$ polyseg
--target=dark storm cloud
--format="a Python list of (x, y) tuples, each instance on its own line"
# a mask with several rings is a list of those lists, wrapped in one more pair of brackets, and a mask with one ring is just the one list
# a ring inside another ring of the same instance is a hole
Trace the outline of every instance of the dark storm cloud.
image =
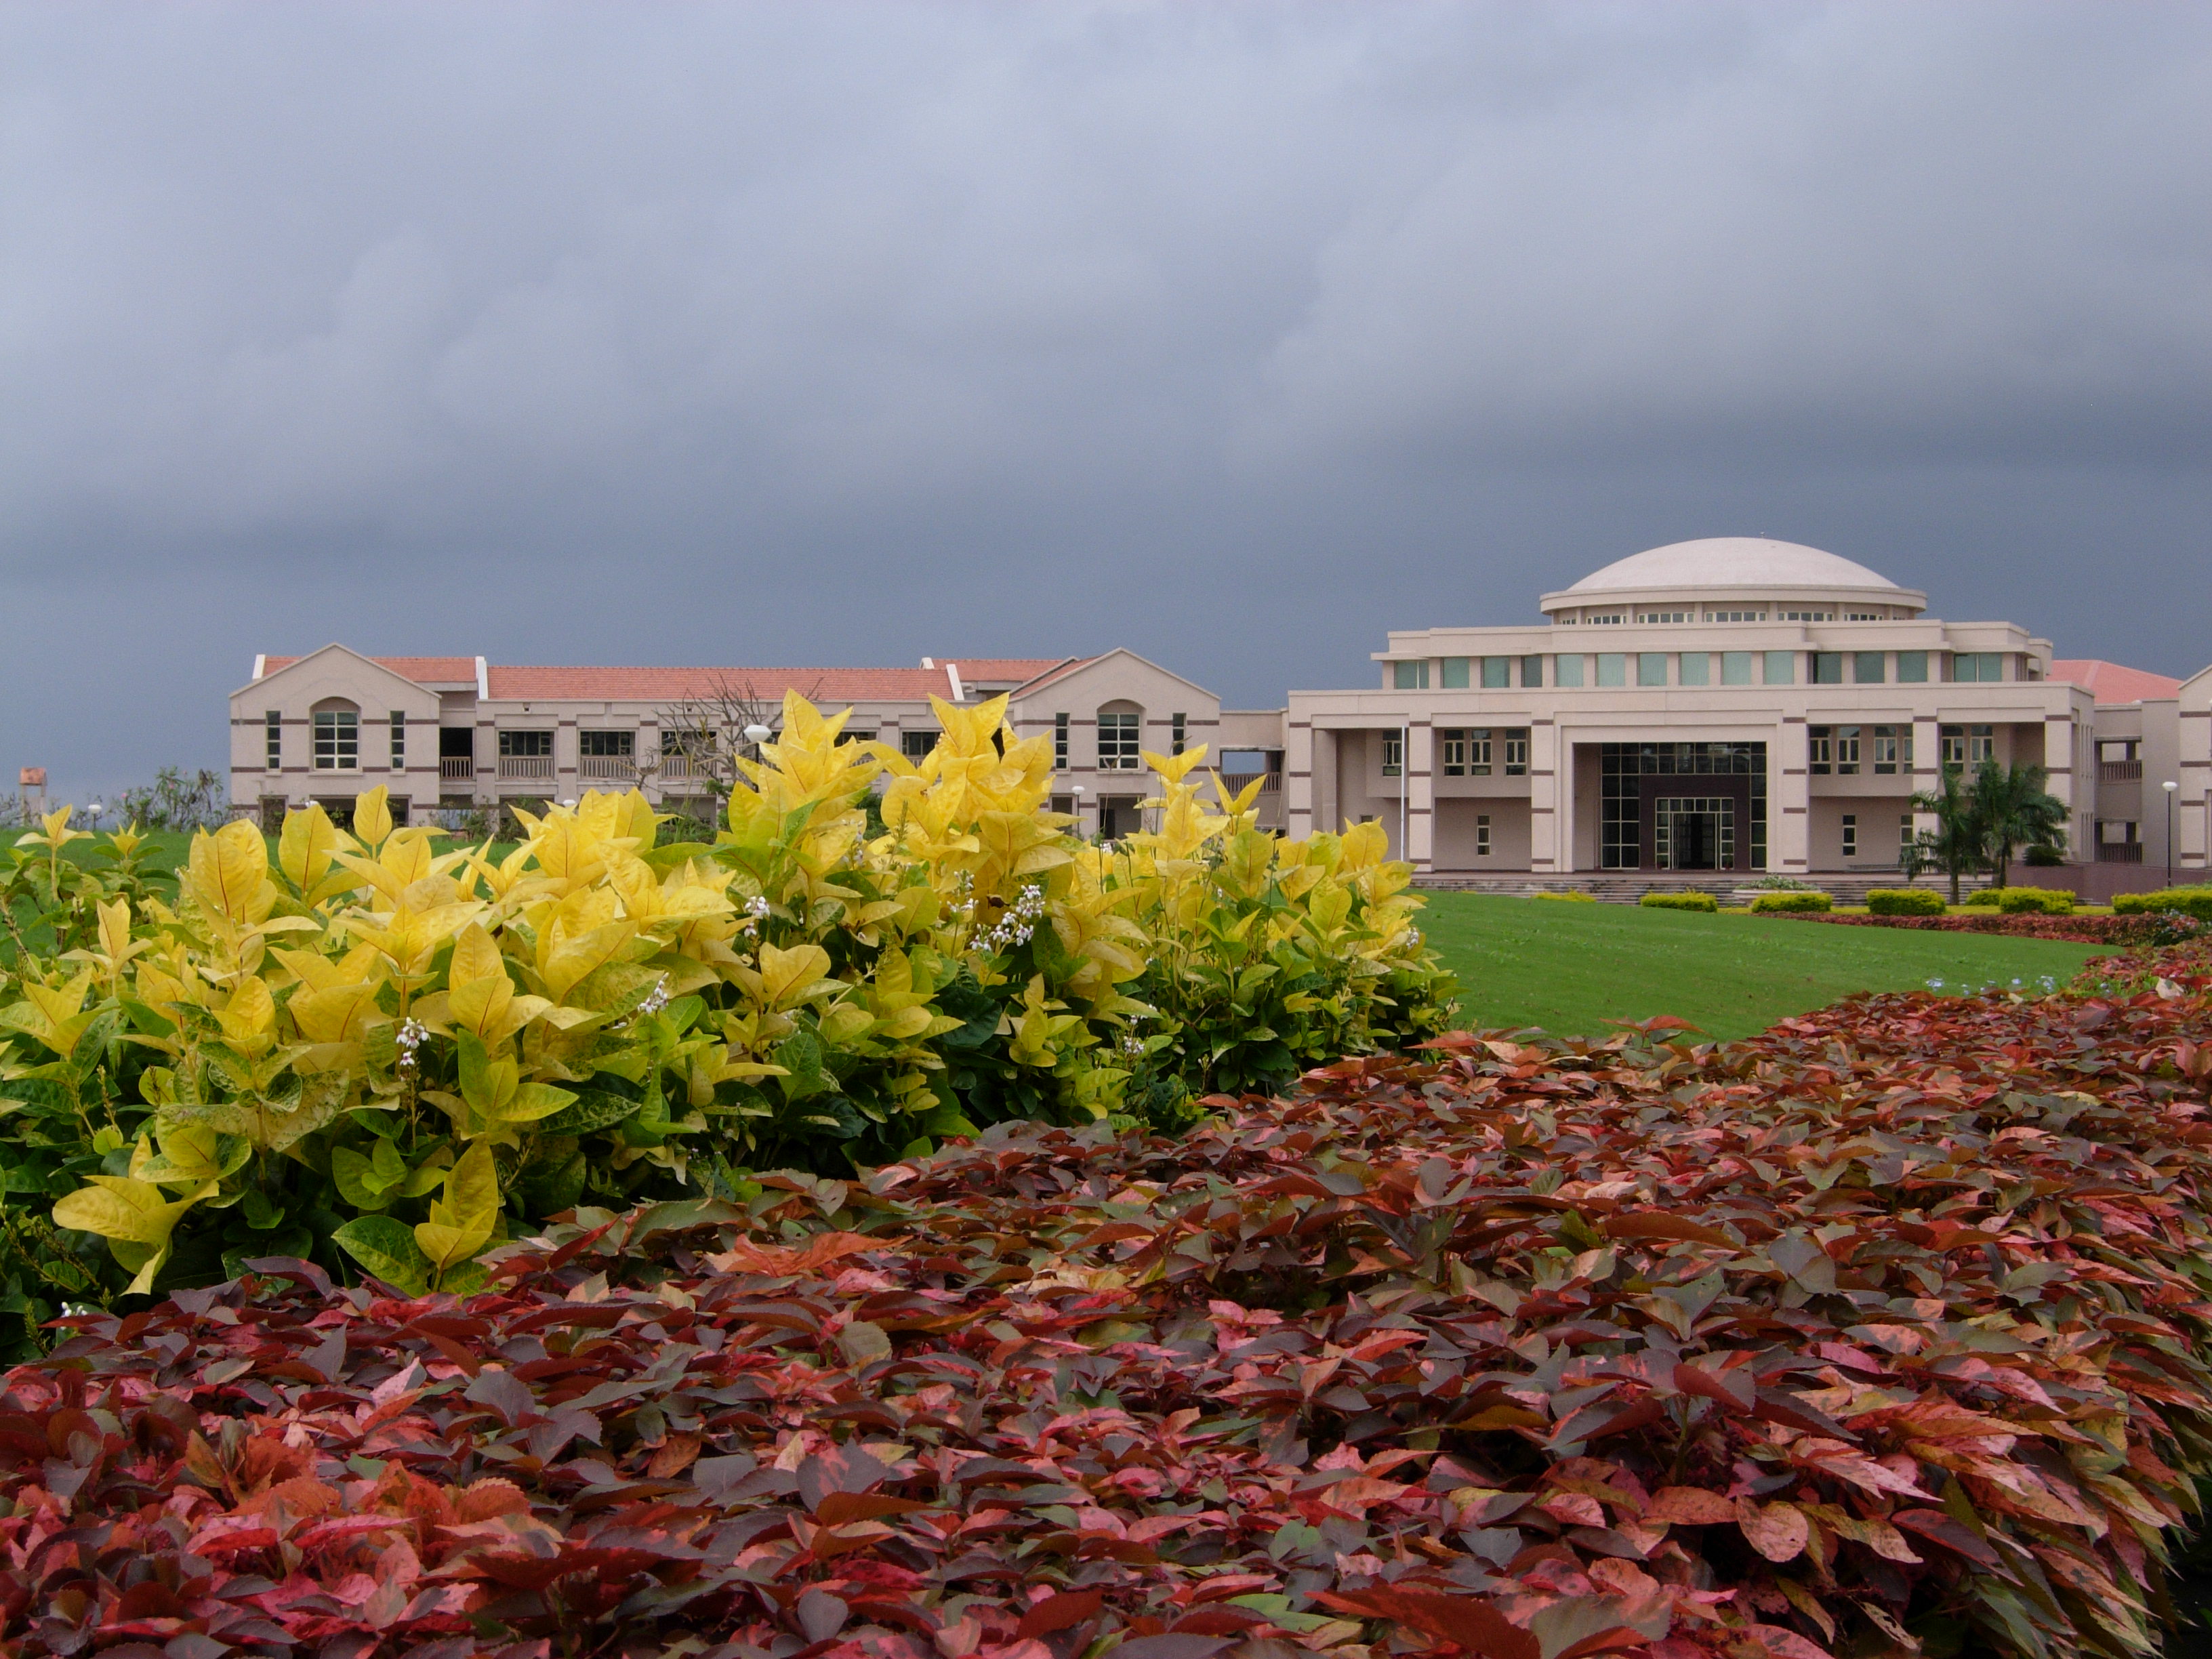
[(2160, 6), (1795, 8), (1756, 6), (27, 7), (0, 13), (0, 565), (9, 601), (0, 755), (90, 786), (221, 755), (221, 700), (261, 649), (481, 650), (509, 660), (869, 660), (1131, 644), (1249, 703), (1356, 675), (1386, 626), (1525, 618), (1535, 592), (1645, 544), (1758, 531), (1826, 545), (1931, 592), (1940, 610), (2021, 619), (2075, 652), (2187, 671), (2212, 658), (2202, 592), (2212, 390), (2212, 13)]

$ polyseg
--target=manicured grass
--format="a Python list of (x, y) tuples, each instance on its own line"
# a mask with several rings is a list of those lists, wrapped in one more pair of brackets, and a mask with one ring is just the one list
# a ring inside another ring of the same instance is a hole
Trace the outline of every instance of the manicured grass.
[(1932, 977), (1956, 986), (2068, 977), (2083, 963), (2112, 947), (1941, 932), (1828, 927), (1787, 918), (1687, 913), (1451, 892), (1430, 893), (1422, 924), (1430, 941), (1462, 979), (1462, 1013), (1470, 1026), (1541, 1027), (1561, 1036), (1604, 1035), (1607, 1019), (1638, 1020), (1666, 1013), (1690, 1020), (1708, 1037), (1749, 1036), (1784, 1018), (1861, 991), (1923, 988)]

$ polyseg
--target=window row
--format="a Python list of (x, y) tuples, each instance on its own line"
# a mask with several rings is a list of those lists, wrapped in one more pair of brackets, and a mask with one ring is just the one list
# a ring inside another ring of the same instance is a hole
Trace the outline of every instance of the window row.
[[(1936, 674), (1945, 683), (1997, 682), (2005, 678), (2007, 653), (1904, 652), (1804, 653), (1785, 651), (1683, 653), (1655, 652), (1558, 654), (1549, 657), (1551, 684), (1561, 688), (1627, 686), (1650, 687), (1796, 684), (1928, 684)], [(1540, 688), (1547, 683), (1546, 655), (1395, 660), (1390, 665), (1392, 690), (1431, 690), (1432, 661), (1437, 684), (1442, 690)]]
[(1911, 770), (1914, 755), (1912, 726), (1906, 725), (1848, 726), (1816, 726), (1809, 727), (1809, 771), (1814, 775), (1856, 775), (1863, 767), (1875, 775), (1896, 775)]
[[(1097, 769), (1135, 771), (1142, 769), (1141, 745), (1142, 715), (1139, 711), (1103, 709), (1097, 713)], [(1053, 750), (1054, 770), (1071, 770), (1070, 734), (1071, 715), (1064, 712), (1054, 715)], [(1188, 716), (1179, 711), (1170, 715), (1169, 753), (1177, 757), (1184, 752), (1188, 740)]]
[[(1529, 728), (1467, 728), (1441, 729), (1435, 733), (1437, 770), (1443, 776), (1488, 776), (1499, 770), (1504, 775), (1527, 775), (1529, 761)], [(1401, 776), (1404, 771), (1404, 733), (1385, 732), (1382, 740), (1381, 772), (1386, 777)]]
[[(1860, 817), (1855, 813), (1844, 813), (1840, 818), (1840, 853), (1844, 859), (1856, 859), (1861, 855)], [(1900, 857), (1911, 845), (1915, 838), (1914, 819), (1911, 813), (1899, 815), (1898, 851)]]
[(1899, 613), (1885, 609), (1838, 610), (1820, 608), (1753, 606), (1744, 608), (1707, 608), (1702, 613), (1689, 608), (1662, 611), (1584, 613), (1582, 617), (1565, 615), (1556, 617), (1555, 625), (1622, 625), (1632, 620), (1638, 624), (1759, 623), (1771, 621), (1812, 623), (1892, 621)]

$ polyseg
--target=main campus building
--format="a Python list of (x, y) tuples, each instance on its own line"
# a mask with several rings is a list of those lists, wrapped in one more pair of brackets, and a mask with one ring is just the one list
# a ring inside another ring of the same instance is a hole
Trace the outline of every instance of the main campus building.
[(2206, 868), (2207, 787), (2212, 785), (2212, 667), (2184, 682), (2104, 662), (2057, 658), (2051, 644), (2006, 621), (1946, 623), (1926, 616), (1926, 596), (1832, 552), (1765, 538), (1712, 538), (1657, 548), (1620, 560), (1540, 600), (1541, 623), (1393, 631), (1371, 687), (1291, 692), (1284, 709), (1230, 711), (1199, 684), (1122, 649), (1089, 658), (924, 659), (916, 669), (506, 667), (477, 658), (368, 658), (337, 644), (302, 658), (264, 657), (231, 701), (233, 800), (270, 815), (312, 798), (344, 813), (357, 793), (382, 783), (405, 811), (477, 810), (635, 783), (672, 808), (712, 815), (675, 733), (709, 704), (772, 708), (787, 688), (854, 714), (848, 729), (921, 756), (934, 740), (930, 696), (963, 703), (1006, 692), (1017, 734), (1049, 736), (1063, 783), (1054, 801), (1087, 832), (1116, 837), (1143, 822), (1142, 753), (1206, 744), (1235, 781), (1259, 781), (1262, 823), (1294, 834), (1373, 819), (1427, 878), (1565, 885), (1607, 874), (1862, 876), (1892, 870), (1917, 827), (1911, 798), (1934, 787), (1945, 763), (2034, 763), (2070, 810), (2069, 859), (2142, 866), (2146, 884)]

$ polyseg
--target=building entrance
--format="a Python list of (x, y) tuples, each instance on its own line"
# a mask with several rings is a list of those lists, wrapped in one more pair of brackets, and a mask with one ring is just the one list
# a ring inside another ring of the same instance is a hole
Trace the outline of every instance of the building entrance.
[(1662, 870), (1688, 871), (1734, 870), (1735, 802), (1729, 797), (1662, 797), (1654, 802), (1654, 831), (1656, 864)]

